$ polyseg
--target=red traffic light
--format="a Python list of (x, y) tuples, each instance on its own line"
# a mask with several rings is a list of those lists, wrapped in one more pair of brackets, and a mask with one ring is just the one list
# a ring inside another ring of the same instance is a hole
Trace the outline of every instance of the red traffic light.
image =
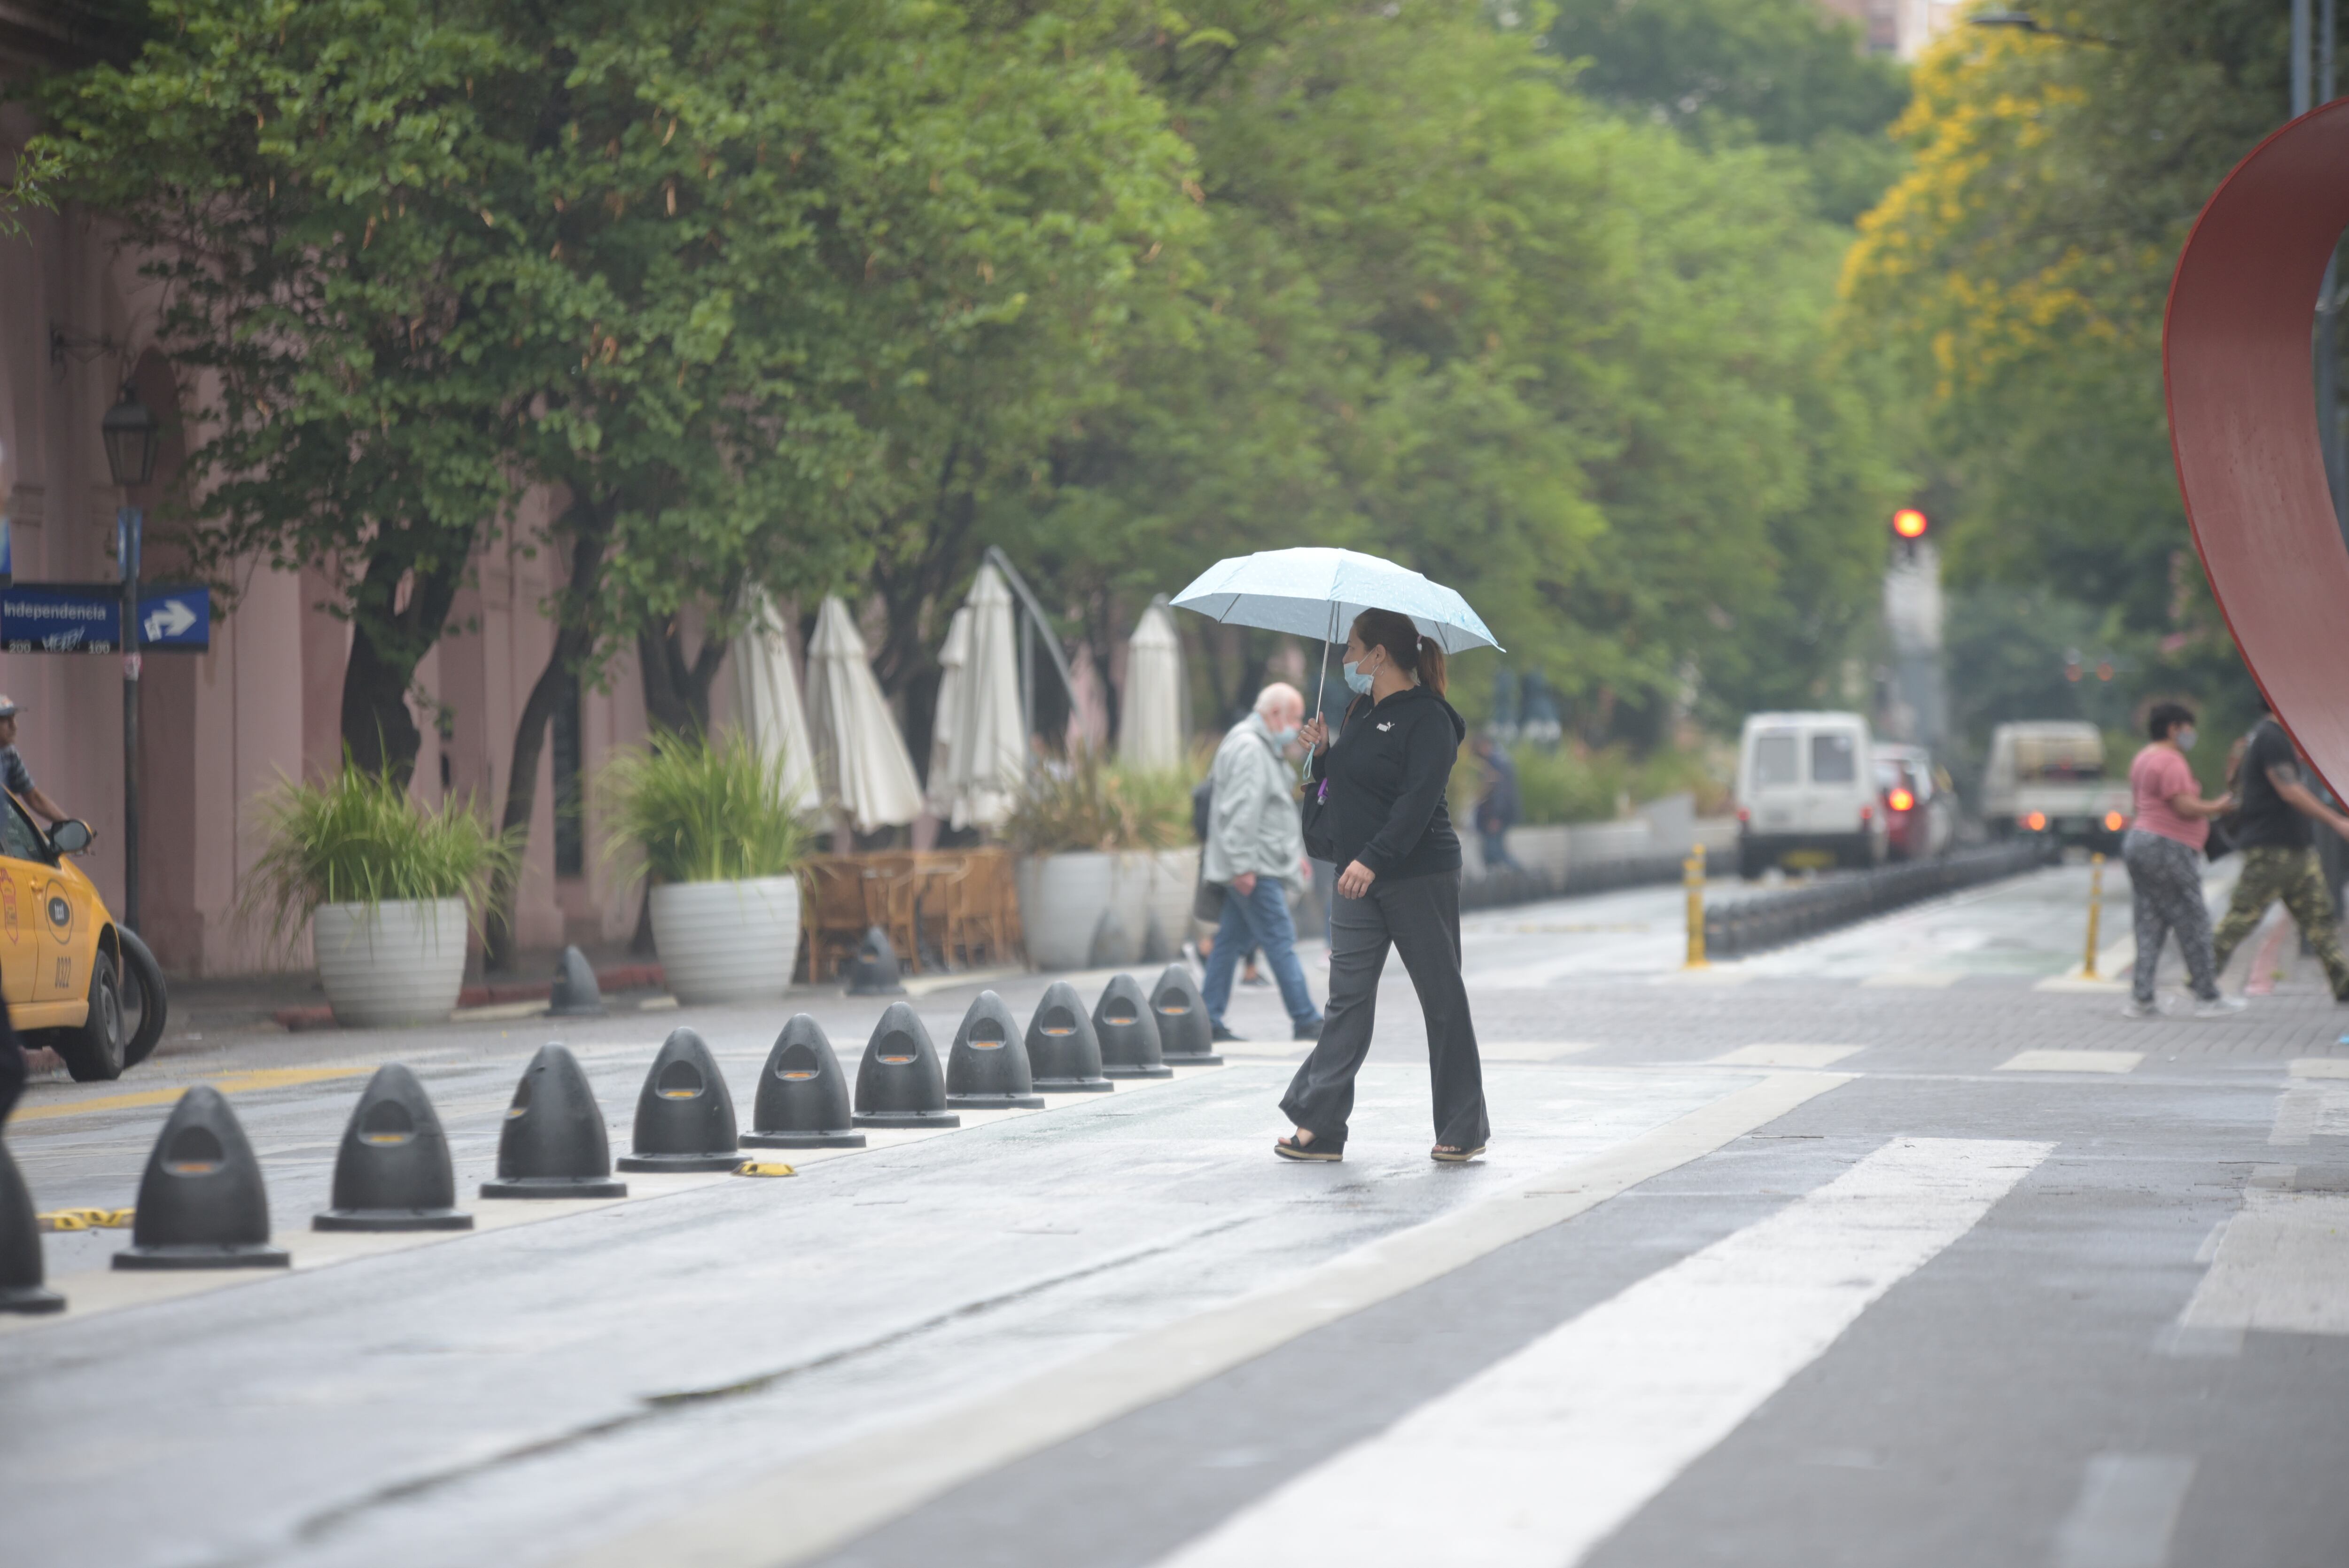
[(1914, 508), (1902, 508), (1893, 514), (1892, 526), (1896, 534), (1905, 540), (1914, 540), (1923, 537), (1930, 526), (1928, 518), (1922, 511)]

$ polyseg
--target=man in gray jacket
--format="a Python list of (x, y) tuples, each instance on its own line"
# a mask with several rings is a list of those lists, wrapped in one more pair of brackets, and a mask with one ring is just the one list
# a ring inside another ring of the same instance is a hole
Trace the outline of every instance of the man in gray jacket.
[(1260, 692), (1254, 712), (1227, 733), (1213, 763), (1212, 812), (1202, 862), (1203, 879), (1227, 891), (1202, 989), (1216, 1041), (1237, 1039), (1224, 1023), (1236, 968), (1243, 954), (1258, 946), (1276, 978), (1297, 1039), (1318, 1039), (1323, 1023), (1294, 951), (1295, 933), (1288, 904), (1288, 889), (1302, 886), (1303, 842), (1294, 770), (1287, 758), (1303, 718), (1303, 699), (1295, 687), (1277, 682)]

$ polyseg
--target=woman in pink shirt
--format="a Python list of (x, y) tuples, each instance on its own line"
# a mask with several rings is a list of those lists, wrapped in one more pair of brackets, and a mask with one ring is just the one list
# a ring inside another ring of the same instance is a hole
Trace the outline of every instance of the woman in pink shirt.
[(2233, 809), (2232, 797), (2205, 799), (2184, 754), (2195, 744), (2194, 714), (2180, 703), (2156, 703), (2147, 717), (2151, 741), (2131, 762), (2134, 820), (2123, 841), (2123, 858), (2130, 874), (2137, 952), (2131, 998), (2123, 1016), (2141, 1019), (2159, 1016), (2154, 979), (2165, 937), (2174, 931), (2188, 969), (2198, 1016), (2218, 1016), (2241, 1010), (2244, 1002), (2220, 995), (2213, 961), (2213, 934), (2199, 880), (2209, 819)]

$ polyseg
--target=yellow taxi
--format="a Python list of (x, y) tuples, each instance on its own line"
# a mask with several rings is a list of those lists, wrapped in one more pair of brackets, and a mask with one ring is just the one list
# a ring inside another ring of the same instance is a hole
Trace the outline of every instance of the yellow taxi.
[[(24, 804), (0, 792), (0, 989), (11, 1022), (26, 1046), (53, 1047), (77, 1080), (112, 1079), (151, 1050), (161, 1031), (163, 1007), (160, 975), (145, 945), (118, 926), (93, 883), (68, 858), (89, 848), (95, 834), (86, 822), (72, 819), (44, 833)], [(134, 1032), (127, 1024), (124, 998), (126, 970), (141, 1002), (140, 1024)]]

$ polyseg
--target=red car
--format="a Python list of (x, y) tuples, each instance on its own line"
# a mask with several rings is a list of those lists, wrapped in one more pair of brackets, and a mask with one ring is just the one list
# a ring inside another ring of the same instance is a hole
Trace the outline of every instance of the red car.
[(1929, 751), (1918, 746), (1878, 744), (1874, 748), (1879, 791), (1889, 831), (1888, 857), (1896, 860), (1932, 859), (1945, 853), (1955, 840), (1955, 798), (1945, 775), (1932, 763)]

